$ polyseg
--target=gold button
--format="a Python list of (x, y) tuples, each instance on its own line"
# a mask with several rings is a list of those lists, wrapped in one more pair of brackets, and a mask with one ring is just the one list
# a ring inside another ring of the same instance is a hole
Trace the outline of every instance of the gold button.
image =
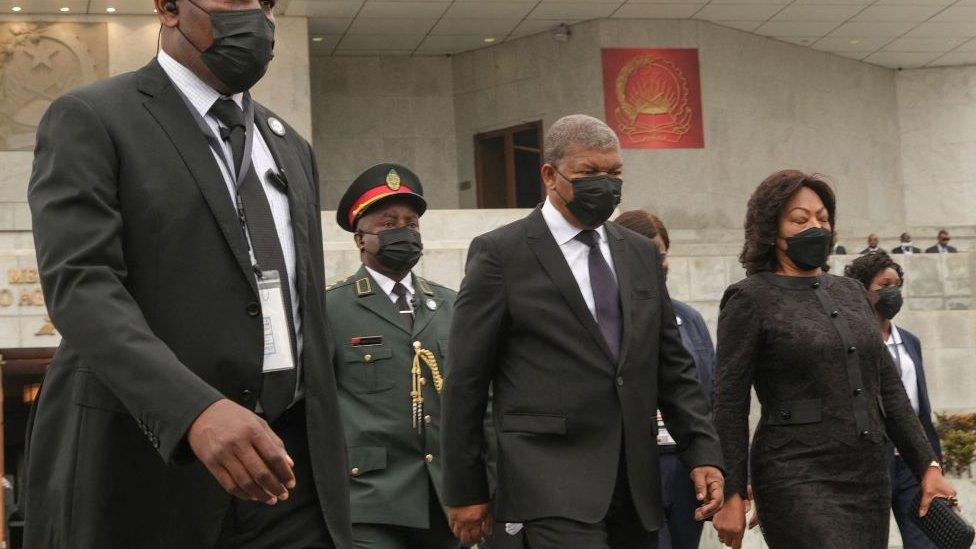
[(414, 348), (420, 348), (422, 345), (420, 341), (414, 341), (412, 345), (413, 345)]
[(353, 467), (350, 472), (352, 476), (358, 476), (360, 473), (360, 469), (357, 467)]
[(426, 378), (421, 377), (419, 380), (420, 385), (426, 385)]
[(425, 459), (427, 463), (431, 463), (433, 461), (434, 457), (432, 454), (427, 454), (425, 457)]
[(432, 422), (432, 417), (429, 415), (425, 415), (424, 418), (425, 423), (427, 424), (431, 424)]
[(372, 360), (372, 355), (370, 354), (366, 354), (364, 357), (364, 361), (367, 362), (371, 362)]

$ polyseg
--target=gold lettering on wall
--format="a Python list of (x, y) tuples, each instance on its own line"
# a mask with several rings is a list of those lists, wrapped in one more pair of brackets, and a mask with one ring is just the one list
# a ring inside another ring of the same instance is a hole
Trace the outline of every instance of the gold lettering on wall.
[(14, 301), (14, 294), (9, 289), (3, 288), (5, 289), (0, 290), (0, 307), (4, 307), (4, 308), (12, 306)]

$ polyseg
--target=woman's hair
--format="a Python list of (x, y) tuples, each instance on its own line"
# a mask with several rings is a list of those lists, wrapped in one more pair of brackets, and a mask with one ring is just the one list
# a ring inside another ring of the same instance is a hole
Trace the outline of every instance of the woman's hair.
[(665, 250), (670, 248), (670, 242), (667, 230), (662, 221), (656, 216), (642, 209), (626, 211), (619, 215), (614, 222), (641, 235), (653, 240), (655, 237), (660, 236), (665, 246)]
[(882, 251), (871, 252), (861, 256), (845, 267), (844, 272), (845, 276), (858, 280), (868, 290), (871, 283), (876, 276), (887, 268), (891, 268), (895, 270), (902, 282), (904, 281), (904, 273), (902, 268), (898, 263), (894, 262), (888, 254)]
[(826, 207), (831, 227), (831, 250), (836, 238), (832, 230), (836, 225), (836, 200), (833, 190), (823, 177), (817, 174), (809, 175), (796, 170), (783, 170), (774, 173), (765, 179), (755, 190), (749, 200), (744, 224), (745, 240), (739, 259), (746, 271), (747, 275), (769, 271), (775, 271), (779, 264), (775, 254), (781, 213), (792, 196), (802, 187), (811, 188), (820, 198)]

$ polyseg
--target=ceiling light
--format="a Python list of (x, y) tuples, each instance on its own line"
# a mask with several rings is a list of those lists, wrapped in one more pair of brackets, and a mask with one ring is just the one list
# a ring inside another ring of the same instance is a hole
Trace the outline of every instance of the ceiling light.
[(312, 39), (313, 42), (320, 42), (324, 41), (324, 37), (320, 36), (314, 36)]
[(114, 13), (117, 11), (115, 7), (107, 7), (106, 10), (106, 12), (110, 13)]
[(69, 12), (70, 10), (70, 8), (66, 6), (60, 8), (60, 12)]
[(22, 11), (22, 7), (20, 6), (14, 6), (10, 9), (14, 12), (18, 12)]
[(483, 41), (486, 43), (490, 44), (495, 42), (497, 40), (493, 37), (485, 37)]

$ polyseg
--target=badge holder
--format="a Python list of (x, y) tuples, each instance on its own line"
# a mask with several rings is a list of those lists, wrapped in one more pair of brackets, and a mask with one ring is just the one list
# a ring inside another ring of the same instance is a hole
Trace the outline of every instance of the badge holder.
[(289, 327), (280, 277), (277, 271), (263, 271), (257, 281), (261, 303), (263, 319), (264, 343), (264, 358), (262, 373), (287, 370), (295, 367), (289, 331)]

